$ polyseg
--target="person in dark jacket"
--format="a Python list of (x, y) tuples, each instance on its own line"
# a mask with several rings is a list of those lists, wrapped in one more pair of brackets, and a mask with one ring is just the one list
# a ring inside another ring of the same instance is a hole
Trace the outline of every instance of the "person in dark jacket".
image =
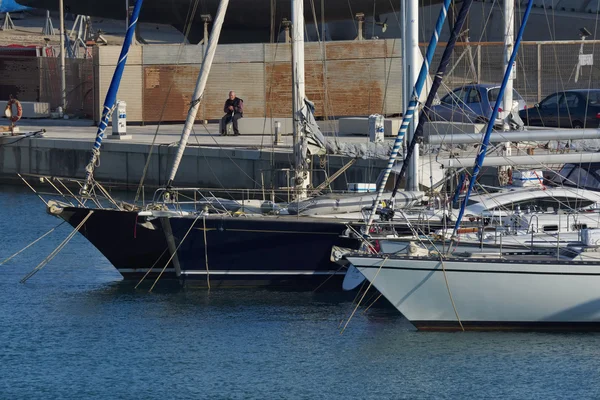
[(230, 91), (229, 96), (224, 105), (224, 110), (225, 114), (222, 119), (221, 130), (221, 135), (226, 135), (226, 128), (227, 124), (231, 121), (233, 122), (233, 128), (235, 136), (241, 135), (238, 128), (238, 120), (243, 117), (243, 99), (237, 98), (234, 91)]

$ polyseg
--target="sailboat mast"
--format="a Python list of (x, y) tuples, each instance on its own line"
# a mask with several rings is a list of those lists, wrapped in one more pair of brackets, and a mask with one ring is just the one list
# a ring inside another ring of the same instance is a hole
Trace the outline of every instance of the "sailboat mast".
[(167, 182), (167, 187), (171, 187), (174, 180), (192, 130), (205, 89), (216, 50), (221, 30), (227, 9), (229, 0), (221, 0), (214, 20), (205, 54), (192, 99), (179, 144)]
[[(504, 71), (508, 70), (509, 65), (509, 61), (513, 52), (514, 40), (515, 7), (514, 0), (504, 0), (504, 7), (505, 36), (504, 43), (505, 41), (504, 63)], [(515, 69), (516, 65), (513, 65), (511, 71), (512, 71), (507, 83), (503, 101), (503, 111), (502, 115), (506, 121), (506, 118), (512, 110), (513, 106), (513, 82), (516, 71)], [(503, 130), (508, 130), (508, 125), (505, 121), (503, 125)]]
[(475, 161), (473, 171), (465, 197), (462, 202), (458, 217), (455, 224), (452, 236), (455, 236), (463, 218), (466, 206), (484, 161), (492, 132), (494, 126), (494, 122), (498, 115), (498, 110), (508, 84), (512, 70), (513, 62), (515, 61), (517, 53), (533, 4), (533, 0), (529, 0), (522, 21), (507, 68), (504, 75), (503, 81), (498, 94), (489, 122)]
[[(374, 219), (377, 209), (379, 206), (384, 189), (403, 141), (404, 136), (413, 117), (415, 109), (417, 108), (419, 98), (429, 72), (429, 66), (433, 57), (447, 14), (451, 0), (445, 0), (437, 20), (436, 26), (431, 38), (416, 82), (410, 98), (409, 104), (404, 115), (388, 161), (388, 165), (384, 171), (383, 178), (379, 186), (375, 200), (373, 204), (373, 209), (370, 214), (366, 227), (367, 234)], [(416, 3), (416, 0), (410, 0)]]
[(291, 13), (292, 21), (292, 101), (293, 127), (293, 137), (294, 167), (295, 171), (294, 178), (294, 184), (297, 199), (306, 197), (311, 178), (308, 170), (303, 167), (304, 162), (302, 153), (303, 134), (301, 112), (305, 98), (304, 44), (304, 0), (292, 0), (292, 9)]
[[(408, 85), (404, 88), (404, 96), (410, 101), (413, 88), (416, 83), (419, 76), (418, 60), (420, 59), (419, 38), (418, 39), (419, 25), (418, 13), (419, 7), (418, 1), (406, 1), (406, 13), (403, 45), (407, 47), (405, 54), (407, 59), (404, 64), (407, 68), (403, 72), (407, 77), (407, 81)], [(418, 191), (418, 166), (419, 146), (416, 142), (413, 155), (409, 161), (406, 183), (406, 191)], [(418, 109), (415, 107), (413, 120), (407, 131), (406, 138), (407, 143), (411, 143), (415, 133), (416, 127), (415, 123), (418, 115)]]
[(413, 138), (409, 143), (403, 163), (391, 196), (392, 200), (396, 197), (401, 181), (408, 169), (409, 164), (418, 151), (418, 144), (422, 141), (424, 125), (428, 122), (427, 112), (431, 107), (441, 84), (458, 38), (461, 34), (465, 21), (472, 4), (473, 0), (464, 0), (455, 22), (449, 39), (444, 50), (440, 63), (434, 77), (431, 88), (422, 111), (419, 116), (419, 120)]
[(60, 54), (61, 92), (61, 105), (63, 108), (63, 112), (66, 113), (67, 112), (66, 89), (66, 75), (65, 58), (66, 54), (65, 41), (64, 11), (64, 0), (59, 0), (59, 15), (60, 33), (59, 31), (60, 39)]
[[(106, 129), (116, 101), (118, 90), (125, 66), (129, 50), (138, 20), (140, 11), (144, 0), (137, 0), (133, 10), (115, 71), (108, 89), (105, 100), (95, 142), (92, 149), (92, 154), (89, 162), (86, 168), (86, 175), (84, 183), (79, 193), (84, 196), (88, 195), (89, 189), (93, 179), (93, 173), (98, 159), (103, 138)], [(65, 52), (63, 47), (61, 53)]]

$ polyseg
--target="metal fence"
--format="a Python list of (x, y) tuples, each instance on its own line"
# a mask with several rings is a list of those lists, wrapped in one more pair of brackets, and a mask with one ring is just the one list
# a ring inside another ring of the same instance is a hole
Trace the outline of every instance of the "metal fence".
[[(316, 102), (316, 115), (328, 117), (367, 115), (374, 112), (389, 115), (401, 113), (401, 59), (400, 40), (375, 40), (359, 42), (327, 42), (324, 47), (318, 43), (306, 43), (307, 95)], [(230, 89), (237, 90), (239, 96), (246, 100), (247, 116), (289, 116), (291, 109), (291, 73), (289, 45), (275, 44), (225, 45), (219, 46), (199, 117), (203, 119), (219, 118), (223, 101)], [(141, 122), (180, 121), (184, 119), (202, 58), (202, 46), (153, 46), (136, 46), (131, 49), (119, 97), (128, 102), (128, 120)], [(579, 88), (600, 88), (600, 54), (595, 50), (600, 41), (523, 42), (517, 60), (515, 88), (530, 105), (557, 91)], [(0, 71), (3, 77), (0, 83), (0, 100), (12, 93), (21, 100), (49, 102), (52, 109), (60, 105), (60, 78), (58, 58), (0, 55)], [(70, 109), (83, 115), (97, 115), (114, 69), (119, 47), (97, 47), (93, 59), (67, 59), (67, 98)], [(475, 43), (457, 45), (440, 94), (466, 83), (500, 83), (503, 75), (504, 44), (495, 42)], [(432, 65), (435, 69), (444, 49), (443, 43), (438, 46)], [(580, 64), (581, 53), (585, 62)]]
[[(0, 81), (0, 101), (7, 100), (11, 94), (21, 101), (44, 102), (49, 102), (51, 110), (57, 108), (62, 103), (60, 87), (60, 62), (58, 57), (43, 57), (0, 55), (0, 70), (3, 77)], [(67, 88), (66, 93), (69, 112), (85, 117), (92, 117), (94, 109), (94, 71), (92, 59), (70, 59), (66, 59), (65, 71)]]
[[(600, 40), (574, 41), (523, 42), (518, 54), (516, 67), (514, 88), (522, 95), (529, 105), (538, 102), (551, 93), (569, 89), (592, 88), (600, 88), (600, 53), (596, 50), (600, 49)], [(444, 78), (444, 87), (446, 91), (466, 83), (501, 83), (503, 75), (504, 43), (486, 42), (484, 43), (461, 43), (456, 46), (448, 75)], [(444, 49), (443, 44), (438, 47), (432, 65), (434, 69), (437, 64)], [(583, 54), (583, 63), (580, 62), (580, 54)]]

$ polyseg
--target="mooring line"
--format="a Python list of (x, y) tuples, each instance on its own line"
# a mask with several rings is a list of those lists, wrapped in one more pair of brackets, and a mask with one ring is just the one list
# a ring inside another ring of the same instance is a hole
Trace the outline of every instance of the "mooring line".
[(382, 294), (380, 292), (376, 299), (371, 302), (371, 304), (367, 307), (366, 308), (363, 312), (362, 314), (365, 314), (377, 301), (381, 298)]
[(370, 282), (368, 287), (356, 306), (340, 333), (340, 335), (343, 334), (346, 328), (353, 317), (355, 313), (359, 307), (366, 294), (371, 287), (376, 278), (389, 257), (386, 256), (385, 258), (380, 265), (374, 277)]
[(154, 282), (152, 286), (149, 290), (149, 292), (153, 292), (152, 291), (159, 280), (162, 276), (167, 267), (171, 261), (175, 256), (176, 255), (178, 250), (185, 240), (193, 228), (195, 224), (201, 216), (200, 213), (195, 219), (186, 233), (173, 253), (170, 257)]
[(205, 258), (205, 263), (207, 274), (207, 282), (208, 290), (212, 289), (211, 288), (210, 283), (210, 274), (208, 262), (207, 247), (207, 235), (205, 215), (203, 215), (203, 230), (204, 238)]
[(26, 246), (6, 259), (0, 263), (0, 265), (3, 265), (24, 251), (51, 233), (66, 222), (67, 221), (64, 221), (59, 224)]
[(43, 268), (46, 265), (62, 250), (81, 228), (89, 218), (94, 212), (94, 210), (90, 210), (88, 213), (75, 229), (60, 243), (54, 251), (53, 251), (39, 264), (29, 273), (25, 277), (21, 279), (20, 283), (24, 283)]
[(313, 293), (317, 292), (317, 291), (339, 272), (339, 271), (346, 266), (342, 265), (336, 271), (332, 273), (320, 284), (313, 290)]
[[(354, 298), (351, 303), (352, 304), (356, 304), (359, 297), (362, 293), (362, 290), (366, 284), (367, 280), (363, 280), (359, 289), (358, 289), (356, 294)], [(341, 328), (343, 323), (344, 323), (345, 317), (341, 319), (339, 324), (338, 325), (338, 329), (340, 329)]]
[(137, 289), (139, 285), (143, 282), (148, 275), (160, 260), (166, 252), (168, 249), (168, 245), (159, 257), (158, 257), (154, 263), (150, 268), (144, 275), (136, 285), (133, 289)]
[(449, 284), (446, 273), (445, 264), (443, 259), (441, 255), (440, 254), (440, 259), (442, 266), (443, 275), (445, 280), (445, 283), (454, 312), (461, 329), (464, 333), (465, 330), (461, 320), (459, 316), (457, 308), (455, 304)]

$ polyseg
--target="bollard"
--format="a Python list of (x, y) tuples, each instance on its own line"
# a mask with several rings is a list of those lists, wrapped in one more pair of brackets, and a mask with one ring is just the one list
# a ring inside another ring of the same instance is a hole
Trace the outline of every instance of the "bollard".
[(274, 141), (274, 145), (278, 145), (282, 144), (281, 131), (281, 122), (279, 121), (275, 121), (274, 128), (275, 136)]

